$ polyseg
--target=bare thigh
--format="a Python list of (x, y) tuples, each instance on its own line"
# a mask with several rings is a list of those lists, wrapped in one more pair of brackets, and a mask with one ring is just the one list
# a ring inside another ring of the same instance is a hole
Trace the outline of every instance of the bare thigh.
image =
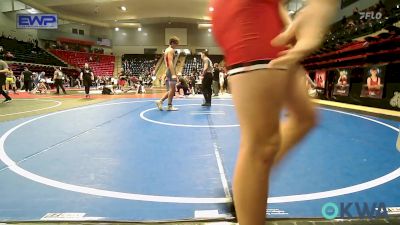
[(264, 70), (257, 70), (230, 77), (229, 82), (232, 92), (233, 98), (241, 128), (242, 134), (242, 141), (253, 143), (268, 142), (272, 141), (268, 137), (277, 136), (279, 140), (279, 122), (280, 112), (286, 99), (287, 87), (289, 80), (289, 72), (286, 70), (280, 70), (266, 69)]

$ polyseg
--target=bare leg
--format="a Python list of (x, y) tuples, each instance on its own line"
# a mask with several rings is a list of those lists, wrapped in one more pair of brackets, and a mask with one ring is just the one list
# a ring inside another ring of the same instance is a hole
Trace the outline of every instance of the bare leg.
[(241, 141), (239, 154), (234, 174), (233, 191), (237, 216), (240, 225), (263, 225), (265, 222), (266, 207), (268, 191), (269, 175), (276, 154), (279, 150), (281, 141), (279, 128), (280, 124), (279, 122), (280, 112), (284, 102), (289, 75), (288, 71), (270, 70), (260, 70), (249, 72), (231, 77), (230, 82), (233, 98), (236, 108), (238, 117), (241, 127)]
[(176, 88), (176, 82), (170, 81), (169, 83), (170, 87), (168, 97), (168, 105), (172, 105), (172, 101), (175, 94)]
[[(169, 85), (169, 89), (163, 96), (160, 100), (156, 101), (157, 108), (161, 111), (163, 110), (163, 103), (167, 98), (168, 100), (168, 104), (172, 104), (172, 99), (174, 95), (175, 87), (176, 83), (174, 82), (167, 82), (167, 85)], [(173, 95), (172, 96), (172, 97), (169, 96)]]
[(316, 125), (317, 121), (317, 117), (315, 109), (306, 92), (306, 88), (304, 84), (305, 71), (303, 67), (297, 67), (291, 70), (292, 77), (295, 81), (290, 83), (292, 85), (288, 89), (288, 95), (285, 101), (285, 105), (288, 111), (288, 117), (285, 121), (281, 123), (281, 144), (280, 149), (275, 158), (275, 163), (278, 163), (287, 153), (294, 146), (305, 137), (308, 132)]
[(161, 99), (162, 102), (167, 99), (169, 95), (169, 91), (165, 93)]

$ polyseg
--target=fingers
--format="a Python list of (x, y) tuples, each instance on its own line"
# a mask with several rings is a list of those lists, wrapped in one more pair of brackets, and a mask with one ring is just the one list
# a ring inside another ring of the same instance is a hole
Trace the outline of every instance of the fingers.
[(281, 33), (271, 41), (271, 45), (276, 47), (279, 46), (284, 46), (288, 45), (292, 43), (296, 40), (296, 33), (295, 24), (292, 24), (288, 26), (288, 27), (285, 31)]

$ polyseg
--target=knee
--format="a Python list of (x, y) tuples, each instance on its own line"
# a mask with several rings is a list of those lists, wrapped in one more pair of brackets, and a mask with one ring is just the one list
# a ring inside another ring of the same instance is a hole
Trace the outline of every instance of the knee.
[(262, 165), (268, 166), (272, 165), (273, 162), (276, 155), (279, 150), (280, 146), (280, 134), (281, 133), (277, 132), (271, 135), (266, 135), (261, 133), (253, 135), (252, 137), (247, 140), (249, 140), (246, 147), (245, 146), (246, 152), (247, 150), (252, 158), (253, 158), (254, 162), (258, 162), (264, 164)]
[(310, 109), (305, 112), (300, 116), (297, 117), (297, 123), (305, 129), (310, 130), (315, 127), (318, 123), (319, 119), (318, 118), (318, 114), (316, 110), (314, 109)]

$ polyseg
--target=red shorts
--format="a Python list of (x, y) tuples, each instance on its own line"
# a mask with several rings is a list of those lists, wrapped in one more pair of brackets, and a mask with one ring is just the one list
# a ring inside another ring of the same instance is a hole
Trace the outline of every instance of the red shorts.
[(278, 53), (285, 49), (271, 46), (270, 41), (283, 31), (284, 27), (283, 23), (279, 14), (279, 0), (231, 0), (227, 1), (219, 0), (214, 0), (213, 3), (214, 12), (212, 14), (212, 21), (214, 36), (217, 42), (222, 49), (225, 56), (226, 63), (228, 67), (228, 74), (232, 75), (253, 70), (268, 68), (267, 65), (270, 60), (276, 58)]

